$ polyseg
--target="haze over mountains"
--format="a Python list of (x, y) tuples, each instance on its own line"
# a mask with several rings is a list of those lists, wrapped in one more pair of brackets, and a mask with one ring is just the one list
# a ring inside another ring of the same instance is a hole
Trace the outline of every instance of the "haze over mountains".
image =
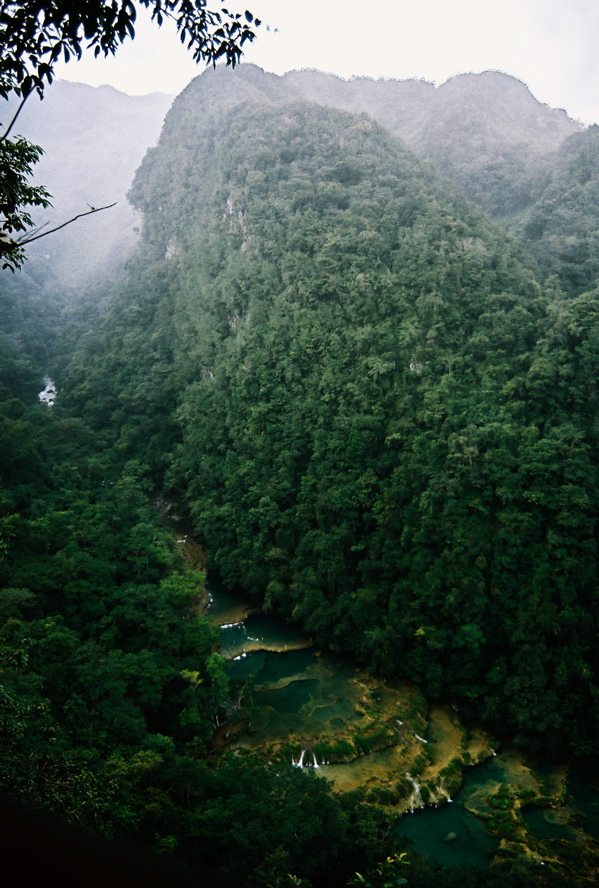
[[(356, 78), (349, 81), (315, 71), (294, 71), (282, 76), (269, 74), (252, 65), (243, 65), (234, 72), (225, 69), (207, 70), (196, 83), (211, 82), (211, 95), (220, 95), (224, 105), (251, 101), (286, 102), (299, 99), (354, 112), (366, 112), (401, 140), (495, 218), (505, 220), (531, 207), (548, 183), (560, 149), (568, 138), (585, 130), (563, 112), (537, 102), (522, 82), (498, 72), (458, 75), (439, 87), (421, 80), (389, 81)], [(19, 118), (19, 131), (46, 151), (36, 170), (35, 180), (46, 185), (53, 196), (53, 209), (37, 214), (36, 221), (55, 225), (91, 207), (118, 201), (116, 208), (83, 221), (32, 246), (26, 273), (37, 277), (43, 268), (57, 276), (60, 286), (78, 287), (113, 273), (133, 251), (139, 220), (124, 197), (147, 148), (156, 143), (173, 96), (161, 94), (131, 97), (112, 89), (59, 81), (52, 86), (43, 102), (31, 99)], [(181, 100), (196, 95), (195, 87), (188, 87)]]
[(137, 241), (138, 217), (125, 199), (134, 174), (148, 147), (157, 141), (164, 117), (174, 97), (158, 93), (133, 98), (109, 86), (95, 87), (59, 80), (49, 88), (42, 102), (34, 95), (30, 97), (19, 117), (16, 129), (32, 142), (43, 146), (44, 154), (35, 169), (35, 181), (46, 186), (52, 195), (52, 208), (34, 213), (35, 223), (51, 228), (92, 207), (100, 207), (117, 201), (117, 207), (83, 220), (32, 245), (29, 250), (30, 259), (23, 273), (36, 277), (50, 273), (61, 287), (78, 288), (112, 276), (128, 257)]
[[(515, 198), (514, 191), (523, 174), (533, 179), (545, 172), (551, 156), (566, 137), (581, 128), (563, 112), (538, 103), (523, 83), (507, 75), (494, 72), (456, 76), (437, 88), (423, 81), (378, 81), (357, 79), (347, 82), (316, 72), (292, 72), (283, 79), (295, 87), (302, 98), (347, 110), (366, 112), (401, 139), (423, 159), (432, 161), (438, 170), (461, 186), (469, 197), (494, 214), (500, 214)], [(501, 199), (497, 194), (500, 186), (509, 193)], [(508, 173), (517, 173), (517, 182), (510, 181)], [(518, 164), (525, 164), (526, 171), (518, 171)]]

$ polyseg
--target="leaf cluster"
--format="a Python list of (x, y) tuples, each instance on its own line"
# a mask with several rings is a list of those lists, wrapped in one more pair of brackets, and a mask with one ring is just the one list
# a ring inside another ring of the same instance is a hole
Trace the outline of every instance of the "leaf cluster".
[[(25, 3), (3, 2), (0, 11), (0, 95), (5, 99), (12, 90), (25, 97), (35, 89), (42, 96), (46, 84), (52, 82), (54, 65), (61, 58), (68, 62), (72, 57), (80, 58), (84, 49), (93, 49), (95, 55), (113, 55), (124, 41), (135, 36), (136, 4), (128, 0), (113, 2), (89, 0), (84, 4), (66, 0), (51, 3), (29, 0)], [(232, 13), (223, 7), (220, 11), (212, 11), (206, 7), (206, 0), (139, 0), (142, 6), (151, 10), (153, 19), (160, 26), (166, 18), (175, 20), (181, 41), (192, 51), (194, 60), (214, 63), (223, 57), (232, 66), (238, 62), (244, 43), (254, 39), (255, 33), (252, 29), (261, 23), (250, 13)]]
[(23, 208), (37, 206), (46, 207), (50, 206), (50, 195), (45, 187), (30, 184), (32, 168), (42, 154), (42, 149), (19, 137), (13, 140), (0, 139), (0, 254), (4, 259), (2, 268), (13, 270), (21, 266), (24, 259), (24, 250), (19, 244), (19, 239), (14, 239), (13, 235), (24, 232), (32, 226), (31, 214)]

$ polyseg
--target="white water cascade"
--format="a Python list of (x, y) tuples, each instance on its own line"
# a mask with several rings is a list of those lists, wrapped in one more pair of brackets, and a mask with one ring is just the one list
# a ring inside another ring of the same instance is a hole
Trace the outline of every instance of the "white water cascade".
[[(302, 749), (301, 753), (297, 760), (292, 756), (292, 765), (299, 768), (309, 767), (315, 769), (320, 767), (318, 763), (315, 755), (312, 750)], [(305, 760), (306, 753), (311, 757), (312, 761)]]
[(48, 406), (52, 406), (57, 396), (57, 390), (54, 382), (48, 377), (44, 377), (43, 380), (45, 387), (43, 391), (38, 395), (40, 401)]
[(303, 763), (304, 757), (306, 750), (303, 748), (297, 762), (292, 755), (292, 765), (296, 767), (302, 768), (303, 767)]
[(414, 788), (408, 800), (408, 804), (410, 807), (410, 812), (413, 813), (416, 808), (424, 808), (425, 805), (421, 795), (421, 787), (417, 782), (410, 774), (406, 773), (405, 778), (412, 784)]
[(450, 803), (453, 801), (450, 797), (446, 789), (440, 784), (435, 787), (434, 792), (430, 790), (430, 802), (436, 806), (444, 800), (448, 803)]

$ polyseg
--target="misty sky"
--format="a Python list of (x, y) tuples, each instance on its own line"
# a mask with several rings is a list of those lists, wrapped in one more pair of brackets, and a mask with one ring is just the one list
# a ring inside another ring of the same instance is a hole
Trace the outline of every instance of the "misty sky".
[[(457, 73), (499, 70), (525, 81), (537, 99), (554, 107), (565, 108), (570, 115), (587, 123), (599, 122), (599, 4), (596, 0), (412, 0), (302, 0), (298, 3), (287, 0), (231, 0), (229, 9), (250, 9), (264, 21), (256, 41), (246, 52), (245, 59), (279, 75), (291, 69), (314, 68), (348, 78), (355, 75), (401, 79), (419, 78), (440, 84)], [(108, 83), (127, 93), (140, 94), (156, 91), (179, 93), (202, 69), (195, 66), (173, 31), (150, 24), (141, 10), (135, 41), (121, 48), (115, 60), (86, 60), (59, 66), (58, 77), (98, 85)]]

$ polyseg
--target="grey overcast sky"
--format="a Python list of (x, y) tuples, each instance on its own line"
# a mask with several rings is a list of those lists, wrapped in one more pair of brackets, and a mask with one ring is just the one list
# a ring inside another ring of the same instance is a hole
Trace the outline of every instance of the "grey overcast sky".
[[(366, 0), (245, 0), (230, 0), (229, 8), (241, 11), (247, 7), (263, 21), (256, 40), (243, 58), (279, 75), (293, 69), (313, 68), (348, 78), (355, 76), (401, 79), (418, 78), (439, 84), (458, 73), (500, 70), (524, 81), (538, 100), (567, 111), (569, 115), (587, 124), (599, 122), (599, 0)], [(136, 38), (121, 48), (114, 60), (94, 60), (90, 52), (82, 61), (59, 65), (57, 77), (96, 85), (109, 84), (132, 95), (159, 91), (178, 94), (203, 68), (194, 65), (172, 28), (153, 26), (143, 8), (139, 14)]]

